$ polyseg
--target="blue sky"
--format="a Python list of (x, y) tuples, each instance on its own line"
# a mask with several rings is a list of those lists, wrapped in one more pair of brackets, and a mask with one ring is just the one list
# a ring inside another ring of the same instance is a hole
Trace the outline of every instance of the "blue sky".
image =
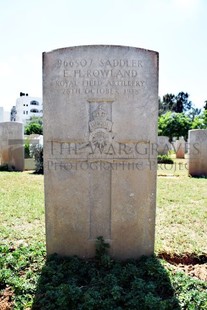
[(160, 55), (159, 86), (159, 95), (161, 96), (167, 93), (177, 94), (180, 90), (190, 93), (190, 99), (196, 107), (203, 107), (207, 95), (207, 0), (75, 0), (0, 0), (0, 38), (1, 42), (0, 55), (0, 104), (5, 110), (9, 110), (14, 105), (20, 91), (26, 92), (31, 96), (42, 97), (42, 52), (64, 47), (80, 45), (97, 44), (106, 44), (132, 46), (158, 51)]

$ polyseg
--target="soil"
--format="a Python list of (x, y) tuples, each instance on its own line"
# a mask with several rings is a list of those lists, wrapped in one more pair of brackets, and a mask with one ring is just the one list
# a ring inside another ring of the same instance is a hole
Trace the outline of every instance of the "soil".
[(10, 287), (6, 287), (4, 291), (1, 293), (0, 294), (0, 310), (9, 310), (13, 309), (13, 305), (12, 298), (13, 293)]
[(188, 276), (199, 279), (203, 281), (207, 281), (207, 256), (205, 255), (201, 255), (199, 256), (186, 253), (187, 254), (180, 255), (163, 253), (159, 253), (158, 257), (163, 259), (169, 263), (174, 269), (176, 271), (181, 271), (185, 272)]

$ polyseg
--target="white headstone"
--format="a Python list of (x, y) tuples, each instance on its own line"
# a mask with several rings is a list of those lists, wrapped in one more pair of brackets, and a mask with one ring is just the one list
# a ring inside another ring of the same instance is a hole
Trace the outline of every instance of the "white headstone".
[(12, 122), (4, 122), (0, 123), (0, 165), (8, 165), (8, 167), (14, 170), (19, 171), (23, 171), (24, 169), (24, 151), (23, 142), (24, 136), (23, 129), (23, 125), (22, 123)]
[(189, 133), (189, 175), (193, 176), (194, 177), (206, 177), (207, 175), (207, 129), (196, 129), (194, 130), (190, 130)]
[(43, 54), (44, 152), (46, 223), (47, 247), (48, 254), (57, 253), (63, 255), (77, 255), (81, 257), (92, 257), (95, 253), (95, 241), (98, 236), (103, 236), (106, 241), (110, 243), (110, 252), (113, 257), (124, 259), (130, 257), (138, 258), (142, 255), (151, 255), (154, 249), (156, 178), (156, 156), (151, 151), (151, 146), (157, 142), (158, 92), (158, 53), (138, 48), (115, 46), (82, 46), (59, 49)]

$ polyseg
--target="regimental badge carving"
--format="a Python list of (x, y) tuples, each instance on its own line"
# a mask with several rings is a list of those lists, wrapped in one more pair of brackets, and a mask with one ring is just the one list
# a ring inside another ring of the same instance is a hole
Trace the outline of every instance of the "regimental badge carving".
[(90, 133), (89, 138), (89, 142), (101, 151), (103, 151), (104, 147), (112, 143), (112, 138), (113, 140), (112, 133), (112, 127), (113, 123), (108, 119), (109, 117), (107, 112), (103, 105), (104, 104), (99, 104), (95, 111), (92, 114), (92, 121), (89, 122), (89, 129)]

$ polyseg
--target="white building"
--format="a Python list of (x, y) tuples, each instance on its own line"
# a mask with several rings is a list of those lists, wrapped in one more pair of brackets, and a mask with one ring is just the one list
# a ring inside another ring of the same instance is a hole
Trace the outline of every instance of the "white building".
[(6, 122), (10, 121), (10, 112), (8, 111), (4, 111), (4, 122)]
[(27, 121), (31, 119), (31, 117), (41, 117), (43, 116), (43, 112), (42, 99), (38, 97), (31, 97), (27, 95), (29, 94), (25, 94), (21, 92), (20, 91), (20, 96), (16, 101), (16, 119), (14, 119), (18, 122), (21, 122), (25, 124)]
[(3, 107), (0, 107), (0, 122), (6, 122), (10, 121), (10, 112), (6, 111), (5, 111)]
[(0, 122), (3, 122), (4, 120), (4, 108), (2, 107), (0, 107)]

